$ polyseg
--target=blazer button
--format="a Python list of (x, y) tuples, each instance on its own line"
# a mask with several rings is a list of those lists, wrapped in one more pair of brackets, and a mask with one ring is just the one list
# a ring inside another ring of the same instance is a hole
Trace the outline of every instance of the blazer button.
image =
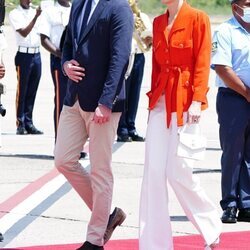
[(185, 84), (185, 86), (189, 86), (189, 81), (186, 81)]

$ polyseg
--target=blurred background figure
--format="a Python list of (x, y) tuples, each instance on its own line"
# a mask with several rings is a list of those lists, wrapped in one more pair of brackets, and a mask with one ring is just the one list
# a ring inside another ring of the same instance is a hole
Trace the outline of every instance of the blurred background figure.
[(138, 134), (136, 128), (135, 123), (139, 100), (144, 71), (145, 59), (144, 53), (150, 50), (152, 43), (152, 25), (149, 17), (138, 8), (138, 0), (129, 0), (129, 3), (134, 15), (134, 31), (132, 43), (132, 47), (131, 52), (133, 57), (132, 60), (132, 67), (126, 80), (126, 107), (120, 119), (117, 132), (117, 142), (144, 141), (144, 138)]
[[(57, 131), (60, 114), (63, 106), (63, 102), (66, 92), (68, 77), (63, 73), (61, 65), (61, 60), (63, 44), (65, 39), (66, 30), (69, 19), (70, 12), (71, 8), (71, 0), (56, 0), (54, 1), (46, 1), (46, 8), (44, 8), (42, 13), (39, 27), (39, 31), (41, 39), (41, 44), (46, 50), (50, 52), (50, 66), (52, 79), (53, 81), (55, 94), (54, 99), (54, 122), (55, 140), (57, 135)], [(85, 152), (80, 152), (80, 158), (85, 158), (88, 154)], [(86, 144), (86, 150), (88, 145)]]
[(219, 26), (214, 33), (212, 51), (212, 68), (217, 72), (216, 84), (218, 88), (216, 103), (216, 107), (218, 116), (220, 145), (222, 150), (221, 165), (221, 189), (222, 197), (220, 203), (223, 213), (221, 219), (223, 223), (235, 223), (238, 221), (250, 222), (250, 79), (249, 75), (250, 67), (250, 48), (249, 44), (250, 22), (250, 0), (230, 0), (233, 15), (230, 19)]
[(15, 62), (18, 84), (17, 82), (16, 105), (16, 123), (17, 127), (16, 134), (20, 135), (29, 134), (42, 134), (44, 133), (36, 128), (33, 123), (33, 110), (37, 91), (40, 80), (41, 74), (40, 40), (40, 37), (38, 33), (38, 22), (41, 11), (41, 7), (31, 8), (31, 0), (20, 0), (20, 4), (13, 10), (9, 14), (9, 19), (12, 26), (15, 31), (16, 37), (16, 41), (18, 49), (15, 58)]
[(46, 50), (50, 52), (50, 66), (52, 79), (53, 79), (55, 95), (54, 100), (54, 122), (55, 138), (56, 138), (59, 119), (63, 104), (63, 101), (66, 94), (66, 90), (68, 77), (62, 73), (61, 62), (62, 48), (64, 40), (66, 26), (68, 23), (71, 6), (70, 0), (56, 0), (51, 2), (51, 3), (45, 10), (44, 8), (42, 13), (39, 27), (39, 31), (41, 39), (41, 44)]

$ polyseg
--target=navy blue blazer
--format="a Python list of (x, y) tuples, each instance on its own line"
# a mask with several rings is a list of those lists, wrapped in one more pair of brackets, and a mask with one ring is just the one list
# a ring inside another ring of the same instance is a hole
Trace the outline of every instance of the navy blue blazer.
[(78, 16), (82, 9), (84, 0), (74, 0), (72, 6), (70, 17), (63, 48), (62, 65), (68, 60), (75, 59), (81, 66), (85, 68), (85, 76), (82, 81), (76, 83), (69, 79), (67, 86), (67, 92), (64, 101), (64, 105), (73, 106), (77, 95), (81, 109), (88, 112), (94, 112), (99, 103), (109, 108), (114, 112), (120, 112), (124, 110), (125, 96), (125, 85), (124, 76), (127, 68), (131, 47), (131, 43), (134, 24), (133, 15), (127, 0), (100, 0), (84, 32), (80, 35), (79, 42), (76, 41), (77, 33), (76, 25)]

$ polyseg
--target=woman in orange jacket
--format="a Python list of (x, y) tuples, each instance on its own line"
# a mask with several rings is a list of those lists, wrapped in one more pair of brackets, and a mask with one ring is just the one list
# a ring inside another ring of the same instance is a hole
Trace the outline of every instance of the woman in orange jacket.
[(187, 216), (204, 238), (205, 244), (205, 249), (213, 249), (218, 243), (221, 230), (221, 222), (218, 214), (214, 206), (208, 198), (196, 179), (192, 175), (193, 160), (177, 157), (178, 131), (185, 123), (191, 124), (198, 123), (200, 119), (201, 111), (207, 107), (207, 100), (208, 82), (210, 67), (211, 41), (210, 23), (207, 15), (203, 12), (189, 6), (185, 0), (161, 0), (167, 7), (167, 12), (155, 18), (153, 26), (153, 45), (152, 80), (151, 89), (148, 94), (149, 100), (149, 118), (146, 139), (145, 166), (141, 193), (140, 214), (140, 250), (166, 250), (173, 249), (173, 245), (168, 205), (168, 197), (167, 182), (170, 184)]

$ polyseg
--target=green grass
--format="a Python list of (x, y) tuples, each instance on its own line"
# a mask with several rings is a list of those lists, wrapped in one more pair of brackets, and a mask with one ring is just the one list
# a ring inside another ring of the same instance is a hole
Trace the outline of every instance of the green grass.
[[(198, 8), (206, 12), (207, 14), (212, 15), (230, 15), (231, 13), (231, 5), (223, 5), (225, 6), (217, 5), (208, 5), (196, 4), (191, 5), (196, 8)], [(150, 1), (146, 1), (148, 0), (141, 2), (139, 8), (144, 12), (154, 16), (157, 15), (164, 13), (166, 10), (166, 9), (165, 5), (161, 4), (156, 4)]]

